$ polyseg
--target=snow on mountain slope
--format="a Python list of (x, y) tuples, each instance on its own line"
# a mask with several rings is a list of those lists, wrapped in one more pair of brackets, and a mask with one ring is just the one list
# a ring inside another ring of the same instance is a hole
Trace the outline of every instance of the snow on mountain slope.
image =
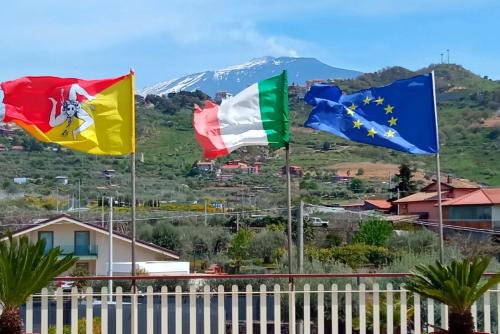
[(332, 67), (321, 62), (314, 58), (270, 57), (263, 57), (250, 60), (250, 61), (243, 64), (231, 66), (220, 70), (202, 72), (188, 75), (183, 77), (162, 82), (156, 84), (138, 91), (139, 94), (144, 95), (152, 94), (161, 95), (181, 91), (191, 91), (200, 90), (213, 97), (217, 91), (225, 91), (235, 94), (239, 92), (243, 89), (256, 82), (280, 73), (284, 69), (288, 70), (288, 78), (289, 84), (293, 83), (303, 85), (307, 80), (314, 79), (340, 79), (353, 78), (361, 74), (361, 72)]

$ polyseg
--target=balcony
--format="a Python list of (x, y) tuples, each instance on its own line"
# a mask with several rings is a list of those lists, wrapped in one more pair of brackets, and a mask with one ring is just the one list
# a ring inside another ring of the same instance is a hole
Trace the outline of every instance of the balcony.
[(98, 255), (98, 246), (95, 244), (91, 244), (86, 246), (64, 245), (55, 245), (55, 247), (59, 246), (62, 250), (62, 255), (67, 255), (72, 254), (79, 257), (97, 257)]

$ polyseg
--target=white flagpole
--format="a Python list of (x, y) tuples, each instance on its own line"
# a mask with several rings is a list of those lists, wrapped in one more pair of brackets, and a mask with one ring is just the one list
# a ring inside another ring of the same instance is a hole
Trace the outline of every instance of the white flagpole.
[(436, 162), (437, 176), (436, 180), (437, 182), (438, 204), (438, 215), (439, 237), (439, 251), (440, 261), (443, 262), (444, 260), (444, 237), (443, 226), (442, 205), (441, 176), (439, 146), (440, 148), (439, 133), (438, 121), (437, 110), (436, 93), (435, 86), (435, 76), (434, 71), (432, 71), (433, 97), (434, 101), (435, 121), (436, 139), (438, 150), (436, 154)]

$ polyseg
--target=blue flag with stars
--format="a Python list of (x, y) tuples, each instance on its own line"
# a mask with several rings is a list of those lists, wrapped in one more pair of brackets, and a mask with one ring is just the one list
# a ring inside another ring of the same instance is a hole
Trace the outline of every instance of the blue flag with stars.
[(347, 95), (343, 95), (339, 87), (320, 84), (314, 84), (304, 98), (305, 102), (314, 107), (304, 126), (334, 134), (345, 139), (368, 144), (385, 147), (413, 154), (434, 154), (439, 152), (434, 94), (433, 75), (429, 73), (408, 79), (396, 81), (386, 86), (366, 89)]

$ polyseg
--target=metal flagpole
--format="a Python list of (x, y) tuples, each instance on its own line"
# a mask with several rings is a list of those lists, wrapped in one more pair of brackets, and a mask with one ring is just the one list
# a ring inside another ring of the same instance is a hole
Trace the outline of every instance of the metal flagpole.
[[(108, 276), (112, 277), (113, 275), (113, 198), (111, 195), (109, 198), (109, 209), (110, 207), (109, 216), (108, 229), (108, 233), (109, 241), (108, 239), (109, 249), (108, 272)], [(113, 285), (113, 281), (111, 278), (108, 282), (109, 301), (111, 302), (112, 300)]]
[(291, 200), (291, 179), (290, 174), (289, 151), (289, 143), (286, 143), (285, 150), (285, 161), (286, 175), (287, 183), (286, 181), (287, 189), (287, 200), (288, 222), (288, 259), (289, 263), (288, 264), (288, 268), (289, 274), (293, 274), (292, 265), (292, 223)]
[(131, 334), (137, 334), (137, 296), (136, 294), (137, 290), (135, 277), (136, 275), (136, 256), (135, 252), (136, 240), (136, 163), (135, 146), (136, 142), (135, 133), (135, 96), (134, 85), (135, 73), (132, 67), (130, 70), (131, 81), (132, 121), (132, 153), (130, 154), (131, 184), (132, 199), (131, 200), (131, 228), (132, 232), (131, 251), (131, 257), (132, 271), (131, 269), (132, 281), (131, 287), (132, 293), (132, 302), (131, 325)]
[(431, 73), (432, 77), (433, 91), (434, 109), (435, 113), (435, 121), (436, 139), (438, 150), (436, 154), (436, 162), (437, 176), (436, 180), (437, 182), (438, 204), (438, 215), (439, 237), (439, 251), (440, 261), (443, 262), (444, 260), (444, 237), (443, 228), (442, 205), (441, 178), (440, 161), (439, 148), (440, 144), (439, 139), (439, 132), (437, 111), (437, 107), (435, 85), (435, 75), (433, 70)]
[[(292, 267), (293, 263), (292, 258), (292, 223), (291, 200), (291, 181), (290, 172), (289, 149), (289, 143), (286, 143), (285, 148), (285, 162), (287, 185), (287, 200), (288, 222), (288, 268), (289, 274), (293, 273)], [(295, 290), (294, 281), (291, 276), (289, 279), (289, 292), (290, 290), (289, 299), (289, 333), (295, 334)]]

